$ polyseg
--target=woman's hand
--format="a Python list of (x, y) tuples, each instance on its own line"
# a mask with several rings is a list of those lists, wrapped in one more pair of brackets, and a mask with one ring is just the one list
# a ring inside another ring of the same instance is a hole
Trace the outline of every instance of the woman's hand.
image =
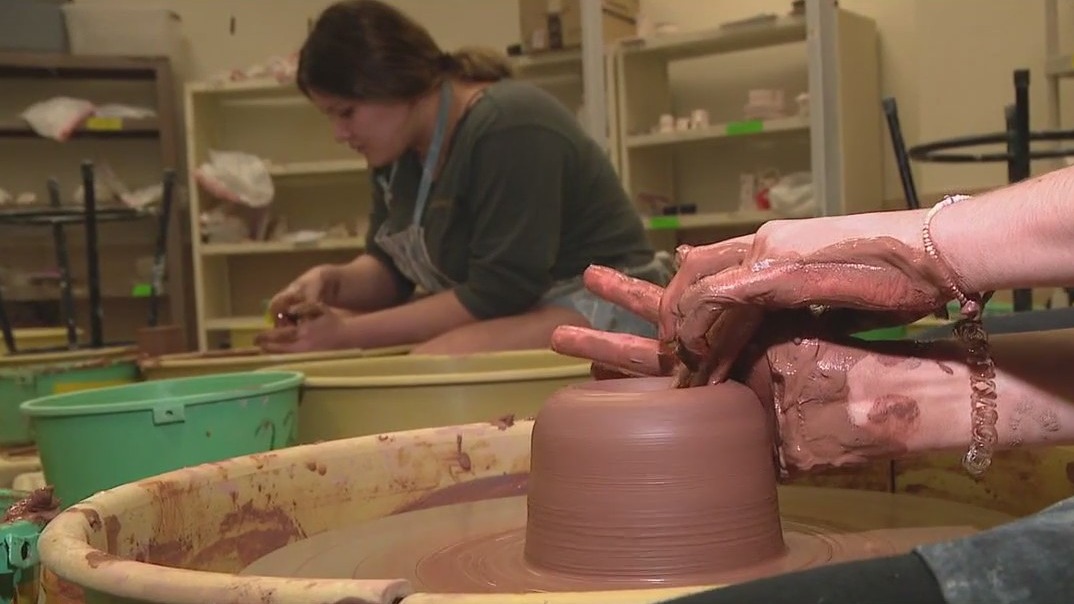
[(323, 304), (329, 306), (338, 306), (338, 300), (342, 282), (341, 267), (333, 265), (321, 265), (311, 268), (274, 296), (270, 302), (268, 310), (274, 316), (282, 313), (297, 314), (296, 307), (303, 304)]
[(350, 347), (343, 334), (345, 321), (355, 314), (344, 310), (331, 308), (320, 304), (302, 303), (293, 307), (293, 313), (300, 318), (295, 324), (284, 325), (259, 333), (255, 338), (255, 344), (269, 354), (282, 354), (308, 352), (346, 348)]

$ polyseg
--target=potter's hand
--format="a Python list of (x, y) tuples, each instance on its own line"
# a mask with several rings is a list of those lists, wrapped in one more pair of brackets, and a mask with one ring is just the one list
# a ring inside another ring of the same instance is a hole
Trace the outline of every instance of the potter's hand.
[[(890, 212), (800, 220), (772, 221), (760, 227), (740, 265), (696, 279), (678, 298), (665, 301), (674, 319), (674, 337), (678, 355), (688, 367), (715, 356), (735, 358), (757, 329), (763, 312), (811, 308), (820, 313), (817, 323), (823, 332), (844, 334), (882, 326), (905, 324), (941, 309), (951, 296), (940, 269), (925, 252), (920, 233), (921, 223), (917, 213)], [(728, 313), (741, 313), (741, 317), (729, 318)]]
[(268, 310), (274, 316), (283, 313), (295, 313), (295, 307), (305, 303), (319, 303), (331, 306), (336, 306), (339, 295), (341, 280), (340, 268), (333, 265), (320, 265), (310, 269), (274, 296), (270, 302)]
[(348, 313), (317, 304), (304, 303), (295, 306), (295, 313), (299, 320), (294, 324), (277, 326), (276, 328), (259, 333), (255, 338), (255, 344), (269, 354), (285, 354), (335, 349), (345, 347), (340, 335)]
[[(680, 268), (666, 291), (598, 266), (586, 272), (586, 286), (599, 296), (630, 309), (659, 324), (660, 342), (578, 328), (561, 328), (554, 337), (553, 347), (567, 355), (585, 357), (628, 374), (665, 375), (672, 372), (674, 356), (682, 362), (676, 372), (679, 385), (721, 382), (769, 312), (822, 306), (826, 310), (811, 324), (827, 333), (847, 333), (880, 326), (906, 323), (939, 309), (948, 300), (947, 290), (938, 268), (925, 255), (920, 239), (920, 217), (915, 213), (879, 213), (766, 223), (755, 236), (679, 251)], [(652, 298), (660, 300), (654, 309)]]

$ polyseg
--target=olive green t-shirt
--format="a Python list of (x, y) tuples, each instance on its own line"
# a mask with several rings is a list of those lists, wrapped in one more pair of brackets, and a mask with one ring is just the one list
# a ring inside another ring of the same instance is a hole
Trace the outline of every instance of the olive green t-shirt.
[[(422, 223), (430, 259), (440, 272), (458, 284), (454, 289), (462, 304), (479, 320), (516, 314), (532, 308), (555, 281), (579, 276), (591, 263), (617, 267), (638, 266), (654, 257), (641, 221), (604, 151), (583, 130), (577, 120), (557, 99), (534, 85), (508, 79), (489, 86), (462, 119), (441, 153), (446, 156), (442, 171), (431, 189)], [(400, 158), (392, 189), (392, 207), (387, 207), (379, 181), (389, 179), (390, 166), (373, 171), (373, 203), (366, 249), (394, 269), (401, 284), (413, 288), (373, 238), (383, 224), (394, 234), (410, 225), (421, 173), (421, 162), (414, 151)]]

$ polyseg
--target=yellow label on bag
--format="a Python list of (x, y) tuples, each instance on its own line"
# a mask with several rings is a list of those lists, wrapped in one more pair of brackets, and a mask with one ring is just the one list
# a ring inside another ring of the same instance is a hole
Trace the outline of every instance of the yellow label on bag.
[(123, 129), (123, 119), (115, 117), (89, 117), (85, 123), (86, 130), (103, 131), (118, 131)]

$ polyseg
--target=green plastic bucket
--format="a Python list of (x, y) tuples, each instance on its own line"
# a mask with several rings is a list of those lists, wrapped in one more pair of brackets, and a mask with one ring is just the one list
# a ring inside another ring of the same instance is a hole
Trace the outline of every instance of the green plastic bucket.
[[(38, 583), (38, 566), (39, 562), (37, 544), (42, 527), (25, 520), (5, 523), (0, 523), (0, 604), (28, 603), (37, 601)], [(0, 519), (4, 516), (9, 508), (17, 502), (27, 497), (29, 493), (4, 489), (0, 489)]]
[(31, 418), (45, 476), (64, 509), (102, 490), (185, 467), (287, 447), (296, 442), (298, 405), (303, 377), (302, 373), (266, 371), (222, 374), (154, 381), (39, 398), (21, 404), (21, 411)]
[(34, 440), (28, 420), (18, 411), (20, 404), (29, 400), (51, 395), (132, 383), (140, 380), (140, 371), (137, 365), (135, 353), (131, 349), (121, 348), (53, 353), (33, 353), (0, 357), (0, 446), (6, 446), (30, 444)]

